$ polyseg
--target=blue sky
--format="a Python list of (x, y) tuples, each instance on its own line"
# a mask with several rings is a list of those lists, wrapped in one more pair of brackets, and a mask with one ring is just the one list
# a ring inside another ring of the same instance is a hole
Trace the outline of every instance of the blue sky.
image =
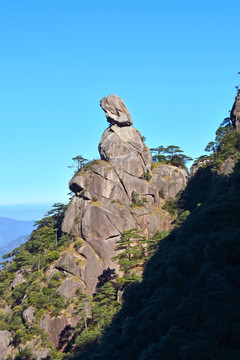
[(0, 75), (0, 119), (1, 123), (0, 142), (1, 171), (0, 176), (0, 206), (11, 205), (68, 202), (68, 183), (73, 172), (68, 167), (73, 156), (82, 155), (90, 160), (99, 157), (97, 147), (103, 131), (108, 125), (99, 104), (101, 98), (112, 93), (123, 98), (134, 120), (134, 125), (146, 138), (146, 144), (150, 147), (173, 144), (181, 147), (188, 156), (197, 157), (203, 154), (206, 144), (214, 138), (214, 134), (221, 121), (229, 114), (236, 92), (235, 86), (240, 84), (240, 76), (236, 74), (240, 69), (239, 23), (240, 1), (203, 1), (119, 0), (68, 0), (12, 1), (0, 1), (0, 34), (1, 38)]

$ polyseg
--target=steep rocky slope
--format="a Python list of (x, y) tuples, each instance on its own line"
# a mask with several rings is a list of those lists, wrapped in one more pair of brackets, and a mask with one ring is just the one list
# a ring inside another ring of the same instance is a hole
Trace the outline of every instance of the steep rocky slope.
[(107, 329), (100, 344), (92, 343), (92, 347), (76, 349), (76, 354), (69, 359), (94, 360), (159, 360), (201, 360), (206, 359), (223, 360), (227, 359), (238, 360), (240, 356), (240, 345), (239, 341), (240, 331), (240, 294), (239, 290), (240, 258), (239, 246), (240, 232), (240, 133), (236, 122), (239, 97), (239, 92), (232, 110), (232, 121), (224, 121), (216, 132), (216, 139), (213, 149), (213, 154), (200, 159), (199, 165), (180, 198), (179, 205), (182, 211), (191, 212), (186, 220), (159, 243), (158, 251), (149, 261), (144, 273), (142, 282), (133, 284), (125, 291), (123, 306)]
[[(185, 188), (187, 175), (185, 170), (174, 166), (152, 162), (150, 151), (144, 143), (140, 132), (134, 128), (131, 116), (122, 99), (111, 95), (101, 100), (101, 104), (110, 125), (103, 133), (99, 146), (100, 159), (90, 162), (74, 175), (69, 184), (70, 189), (75, 193), (66, 211), (62, 204), (56, 204), (46, 217), (38, 222), (38, 226), (26, 243), (14, 251), (15, 258), (7, 263), (0, 275), (0, 335), (3, 344), (2, 359), (9, 355), (9, 359), (14, 359), (18, 353), (24, 358), (34, 357), (39, 360), (45, 358), (56, 359), (61, 357), (59, 353), (66, 350), (70, 342), (75, 340), (76, 324), (83, 319), (78, 310), (81, 306), (81, 296), (91, 296), (95, 292), (98, 280), (107, 273), (119, 273), (118, 264), (111, 259), (117, 254), (114, 250), (122, 232), (136, 227), (148, 238), (158, 230), (170, 230), (175, 217), (162, 208), (168, 199), (175, 198), (179, 191)], [(88, 305), (84, 319), (87, 326), (87, 318), (91, 313)]]
[(171, 228), (172, 217), (162, 209), (165, 200), (171, 197), (175, 197), (179, 191), (185, 187), (187, 175), (185, 170), (169, 165), (160, 164), (152, 170), (152, 164), (151, 153), (143, 141), (141, 133), (131, 126), (132, 119), (122, 99), (112, 95), (101, 100), (101, 104), (111, 125), (104, 131), (99, 146), (100, 160), (93, 161), (79, 171), (70, 181), (69, 187), (75, 194), (70, 203), (63, 220), (62, 227), (63, 232), (67, 233), (71, 231), (86, 242), (78, 251), (85, 261), (80, 271), (82, 280), (90, 294), (94, 291), (98, 277), (105, 268), (118, 268), (111, 260), (115, 254), (114, 249), (122, 231), (137, 227), (148, 238), (158, 230), (167, 230)]

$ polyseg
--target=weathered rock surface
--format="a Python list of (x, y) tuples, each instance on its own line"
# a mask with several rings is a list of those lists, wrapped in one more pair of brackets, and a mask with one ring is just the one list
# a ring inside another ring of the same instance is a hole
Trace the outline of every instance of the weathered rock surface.
[(122, 170), (128, 173), (138, 177), (144, 173), (151, 170), (151, 153), (142, 140), (141, 132), (132, 127), (120, 127), (115, 124), (104, 131), (103, 135), (99, 144), (99, 152), (102, 160), (108, 161), (111, 164), (117, 169)]
[(230, 117), (233, 123), (233, 124), (237, 131), (240, 131), (240, 90), (238, 90), (238, 93), (232, 108), (231, 112)]
[(66, 278), (58, 288), (57, 290), (60, 295), (65, 297), (69, 299), (74, 298), (72, 297), (76, 296), (76, 290), (80, 288), (82, 290), (86, 289), (85, 288), (85, 284), (79, 279), (75, 280), (71, 278)]
[(87, 291), (90, 295), (94, 292), (98, 276), (108, 267), (118, 270), (117, 265), (111, 260), (115, 253), (114, 249), (123, 231), (133, 228), (139, 228), (145, 236), (150, 237), (157, 230), (169, 230), (171, 227), (172, 217), (161, 208), (169, 197), (175, 197), (179, 191), (185, 187), (187, 175), (185, 170), (173, 166), (160, 164), (152, 170), (152, 160), (150, 151), (144, 143), (141, 133), (127, 123), (119, 122), (119, 118), (128, 113), (121, 99), (112, 95), (101, 100), (101, 104), (109, 121), (112, 125), (104, 131), (99, 146), (100, 160), (94, 160), (74, 175), (69, 184), (70, 189), (75, 193), (67, 209), (62, 225), (63, 233), (73, 231), (74, 235), (82, 239), (85, 245), (79, 248), (78, 253), (86, 260), (81, 265), (79, 270), (75, 269), (76, 255), (66, 254), (59, 259), (56, 266), (65, 264), (67, 271), (81, 278), (86, 286)]
[(10, 285), (10, 288), (13, 289), (17, 286), (15, 285), (17, 285), (25, 281), (24, 277), (21, 271), (22, 270), (18, 271), (17, 270), (15, 277), (13, 281)]
[(24, 310), (22, 315), (25, 322), (29, 323), (30, 324), (34, 324), (36, 321), (34, 308), (32, 307), (30, 307), (25, 310)]
[(108, 96), (101, 99), (100, 104), (106, 115), (107, 121), (112, 124), (116, 124), (120, 126), (129, 126), (133, 124), (132, 118), (124, 102), (121, 98), (113, 94)]
[(76, 276), (81, 277), (81, 271), (79, 265), (78, 267), (78, 263), (82, 260), (81, 259), (80, 257), (75, 255), (74, 253), (64, 252), (62, 256), (59, 259), (56, 264), (56, 268), (63, 270), (71, 274)]
[(6, 359), (9, 348), (8, 348), (13, 339), (11, 333), (8, 331), (0, 331), (0, 360), (4, 360)]
[(42, 320), (40, 321), (39, 326), (43, 329), (48, 333), (48, 340), (58, 349), (61, 344), (61, 337), (64, 337), (64, 333), (71, 327), (71, 320), (65, 316), (60, 316), (51, 318), (49, 314), (46, 314)]

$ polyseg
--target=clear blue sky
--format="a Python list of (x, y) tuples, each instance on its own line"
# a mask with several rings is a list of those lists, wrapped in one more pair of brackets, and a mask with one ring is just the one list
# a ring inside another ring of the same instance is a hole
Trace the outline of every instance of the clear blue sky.
[(1, 171), (0, 176), (0, 205), (68, 202), (68, 183), (73, 172), (68, 167), (73, 156), (80, 155), (90, 159), (99, 157), (97, 147), (103, 131), (108, 125), (99, 104), (101, 98), (112, 93), (123, 98), (134, 120), (134, 125), (147, 138), (146, 142), (149, 147), (174, 144), (180, 146), (188, 156), (197, 157), (203, 154), (206, 144), (213, 139), (215, 131), (220, 123), (228, 114), (236, 93), (235, 87), (240, 81), (240, 46), (239, 25), (240, 1), (184, 0), (163, 1), (159, 0), (50, 0), (13, 0), (0, 2), (0, 34), (1, 38), (0, 57), (0, 119), (1, 123), (0, 142)]

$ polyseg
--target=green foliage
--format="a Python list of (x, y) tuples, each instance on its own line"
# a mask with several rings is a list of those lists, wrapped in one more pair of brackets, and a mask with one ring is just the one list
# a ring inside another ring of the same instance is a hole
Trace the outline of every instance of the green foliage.
[(163, 186), (162, 186), (159, 191), (158, 193), (160, 198), (164, 199), (165, 197), (165, 190)]
[(98, 200), (99, 199), (95, 196), (93, 196), (92, 199), (93, 202), (97, 202)]
[(53, 273), (53, 277), (52, 275), (50, 282), (49, 280), (48, 287), (51, 288), (56, 288), (54, 289), (58, 288), (61, 285), (62, 281), (61, 282), (62, 278), (62, 277), (60, 273), (58, 272), (54, 274)]
[(190, 214), (190, 211), (188, 210), (184, 210), (186, 211), (181, 212), (179, 216), (177, 217), (176, 222), (176, 226), (179, 226), (186, 221), (186, 220)]
[(74, 244), (74, 247), (76, 250), (80, 248), (83, 244), (84, 243), (80, 241), (76, 241)]
[(181, 150), (179, 146), (171, 145), (167, 146), (166, 148), (161, 145), (156, 148), (149, 149), (152, 153), (152, 158), (153, 162), (158, 162), (162, 163), (169, 164), (186, 169), (186, 163), (192, 159), (184, 154), (182, 150)]
[(102, 329), (96, 327), (91, 330), (84, 329), (81, 333), (76, 339), (76, 345), (79, 347), (83, 350), (88, 349), (86, 348), (91, 347), (94, 345), (99, 342), (102, 335)]
[(147, 203), (147, 198), (145, 197), (140, 197), (140, 196), (137, 192), (133, 191), (132, 192), (131, 197), (132, 203), (132, 205), (133, 207), (137, 206), (135, 207), (140, 207), (145, 206), (146, 201)]
[(27, 250), (23, 250), (16, 254), (16, 255), (14, 259), (14, 264), (15, 262), (16, 269), (19, 269), (27, 266), (31, 264), (32, 260), (32, 258), (31, 253)]
[(87, 316), (86, 307), (89, 302), (89, 300), (88, 296), (84, 293), (81, 292), (81, 289), (79, 289), (79, 295), (77, 301), (76, 300), (74, 309), (75, 311), (73, 315), (75, 316), (79, 314), (81, 315), (81, 319), (79, 321), (78, 326), (81, 325), (81, 326), (83, 325), (86, 329), (87, 327)]
[(95, 294), (94, 299), (92, 310), (92, 314), (93, 320), (97, 325), (98, 328), (103, 328), (109, 325), (110, 324), (113, 317), (116, 313), (118, 310), (120, 306), (118, 302), (117, 301), (117, 292), (116, 288), (112, 282), (108, 282), (101, 286), (101, 287), (97, 293)]
[(79, 171), (79, 170), (85, 166), (88, 161), (88, 160), (84, 158), (80, 155), (77, 156), (73, 158), (72, 157), (73, 164), (67, 167), (76, 169), (75, 172), (75, 173)]
[[(207, 171), (203, 171), (191, 191), (191, 196), (196, 198), (192, 203), (200, 203), (197, 192), (202, 180), (205, 197), (201, 196), (201, 206), (195, 206), (190, 214), (182, 212), (182, 216), (186, 218), (184, 222), (160, 242), (158, 250), (149, 262), (144, 273), (142, 282), (129, 286), (125, 292), (123, 307), (117, 315), (103, 337), (100, 347), (96, 347), (92, 359), (99, 355), (100, 360), (159, 359), (187, 359), (191, 360), (214, 359), (238, 359), (240, 351), (239, 339), (240, 335), (239, 319), (240, 295), (239, 289), (240, 269), (239, 261), (240, 255), (239, 241), (240, 237), (240, 161), (235, 167), (234, 172), (227, 178), (216, 177), (213, 184), (209, 180)], [(204, 173), (208, 177), (205, 182)]]
[(12, 297), (12, 305), (17, 305), (21, 303), (24, 296), (27, 288), (27, 284), (26, 282), (22, 282), (22, 283), (16, 285), (12, 292), (11, 299)]
[(240, 148), (240, 132), (236, 131), (231, 122), (231, 118), (226, 118), (221, 124), (219, 128), (217, 129), (216, 134), (215, 141), (209, 142), (204, 151), (210, 152), (210, 155), (204, 155), (195, 160), (195, 165), (199, 164), (200, 165), (205, 167), (210, 166), (212, 171), (220, 172), (221, 166), (226, 159), (231, 158), (237, 161), (238, 159)]
[(166, 237), (170, 233), (167, 231), (161, 231), (157, 230), (150, 238), (148, 241), (147, 248), (148, 256), (149, 260), (156, 252), (159, 246), (160, 241)]
[(142, 235), (140, 231), (136, 229), (131, 229), (123, 232), (120, 239), (117, 243), (118, 244), (114, 249), (119, 253), (111, 259), (114, 261), (117, 261), (119, 265), (120, 269), (124, 273), (122, 277), (117, 280), (117, 282), (120, 286), (122, 290), (131, 283), (135, 281), (140, 281), (141, 277), (137, 272), (142, 268), (147, 258), (147, 242), (146, 238)]
[(16, 355), (14, 359), (15, 360), (30, 360), (34, 359), (32, 350), (27, 346), (23, 349), (20, 349), (18, 353)]
[(167, 211), (168, 211), (170, 215), (175, 216), (177, 214), (178, 210), (178, 200), (176, 198), (170, 197), (165, 203), (162, 208)]
[(46, 262), (48, 263), (52, 263), (53, 261), (58, 259), (61, 255), (59, 251), (55, 250), (52, 250), (54, 251), (49, 252), (46, 257)]
[(140, 177), (140, 179), (147, 180), (145, 181), (150, 181), (151, 177), (152, 177), (150, 173), (149, 172), (148, 170), (147, 172), (143, 173)]

